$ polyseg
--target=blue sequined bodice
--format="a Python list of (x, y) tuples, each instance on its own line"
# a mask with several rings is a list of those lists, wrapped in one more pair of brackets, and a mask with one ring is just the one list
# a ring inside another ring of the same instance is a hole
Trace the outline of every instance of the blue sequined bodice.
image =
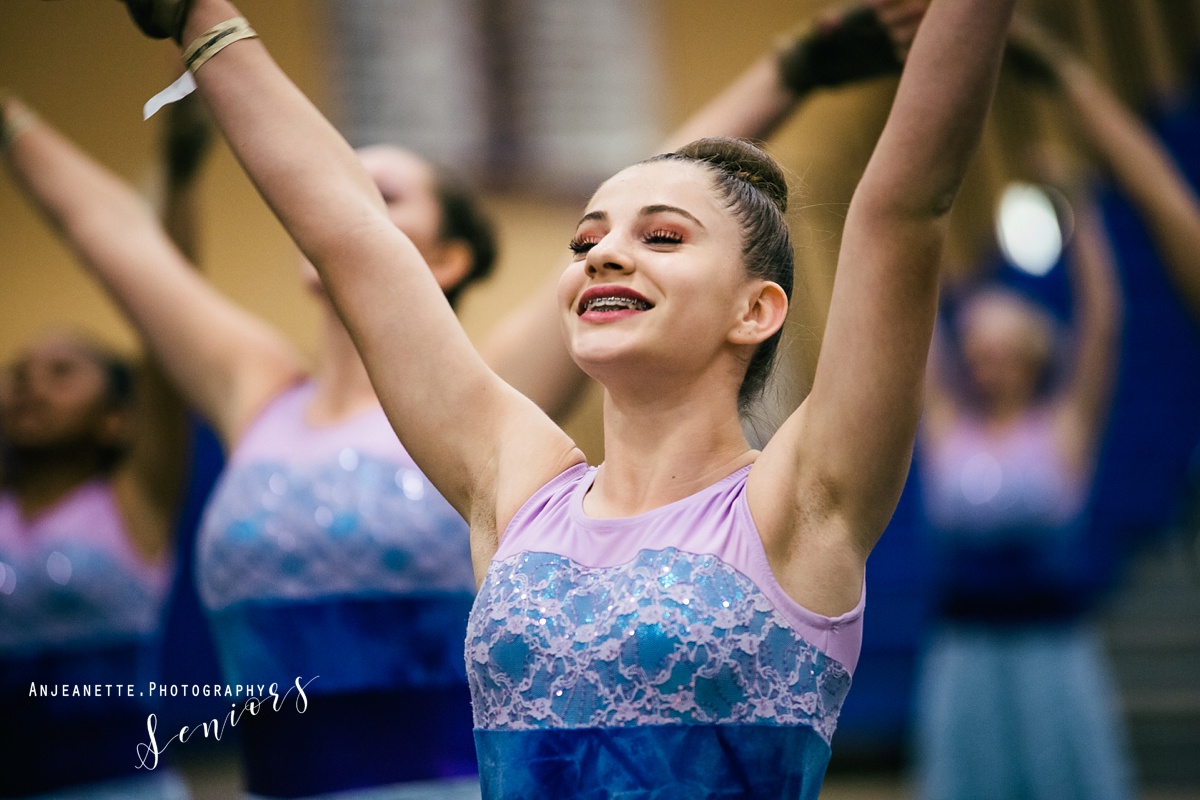
[(474, 593), (466, 524), (415, 468), (374, 458), (344, 455), (338, 462), (308, 466), (256, 463), (231, 469), (223, 478), (205, 518), (199, 553), (199, 580), (202, 597), (210, 611), (230, 681), (258, 683), (319, 675), (314, 691), (337, 691), (387, 687), (437, 686), (464, 682), (460, 641)]
[(477, 728), (517, 730), (683, 724), (760, 724), (810, 727), (828, 744), (851, 680), (847, 670), (801, 638), (748, 579), (712, 555), (694, 555), (672, 549), (642, 551), (634, 562), (616, 568), (588, 569), (558, 555), (526, 552), (493, 564), (480, 591), (468, 630), (467, 648)]
[(335, 429), (306, 427), (302, 418), (304, 394), (279, 400), (241, 445), (219, 483), (205, 515), (198, 544), (198, 585), (214, 627), (228, 682), (258, 684), (319, 676), (309, 691), (318, 693), (465, 685), (461, 642), (474, 592), (467, 525), (421, 473), (397, 441), (379, 409)]
[(766, 569), (764, 553), (743, 498), (744, 473), (686, 500), (630, 520), (590, 520), (579, 510), (588, 475), (571, 469), (535, 495), (509, 527), (477, 597), (467, 632), (466, 652), (484, 794), (490, 800), (525, 798), (782, 798), (816, 800), (839, 712), (852, 680), (847, 667), (811, 642), (814, 634), (856, 656), (858, 646), (845, 647), (837, 637), (856, 638), (861, 608), (839, 619), (821, 618), (769, 594), (747, 572)]

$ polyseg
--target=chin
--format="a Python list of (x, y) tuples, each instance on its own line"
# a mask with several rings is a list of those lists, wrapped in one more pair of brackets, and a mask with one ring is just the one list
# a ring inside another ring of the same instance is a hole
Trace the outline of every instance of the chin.
[(604, 368), (619, 364), (635, 356), (642, 350), (636, 337), (628, 330), (617, 330), (611, 325), (605, 326), (586, 326), (576, 327), (571, 333), (571, 354), (575, 361), (587, 372), (591, 364), (599, 368)]

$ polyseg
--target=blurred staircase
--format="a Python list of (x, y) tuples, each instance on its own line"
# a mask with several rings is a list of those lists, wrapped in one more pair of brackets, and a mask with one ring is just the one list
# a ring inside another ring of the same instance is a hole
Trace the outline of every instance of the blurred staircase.
[(1147, 788), (1200, 791), (1200, 551), (1197, 540), (1175, 536), (1147, 548), (1136, 558), (1123, 586), (1114, 597), (1102, 623), (1115, 677), (1122, 698), (1139, 785)]

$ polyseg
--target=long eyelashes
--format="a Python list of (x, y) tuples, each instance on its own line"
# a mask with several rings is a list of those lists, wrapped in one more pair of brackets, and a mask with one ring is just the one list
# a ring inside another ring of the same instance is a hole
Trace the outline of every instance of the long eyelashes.
[(647, 244), (677, 244), (682, 243), (683, 237), (679, 232), (662, 229), (658, 229), (649, 233), (644, 240)]
[[(683, 237), (680, 233), (664, 229), (657, 229), (650, 232), (643, 237), (644, 242), (651, 245), (678, 244), (683, 243)], [(572, 239), (568, 246), (571, 252), (577, 255), (585, 254), (600, 240), (596, 236), (578, 236)]]
[(570, 241), (568, 246), (571, 252), (576, 255), (585, 254), (593, 246), (597, 243), (598, 239), (591, 237), (587, 238), (581, 237), (576, 237)]

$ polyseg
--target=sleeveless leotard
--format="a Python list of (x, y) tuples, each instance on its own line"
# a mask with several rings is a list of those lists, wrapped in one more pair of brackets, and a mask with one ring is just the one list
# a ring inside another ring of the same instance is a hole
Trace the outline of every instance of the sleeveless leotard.
[[(110, 482), (95, 479), (84, 484), (54, 506), (30, 520), (23, 518), (15, 495), (0, 491), (0, 691), (3, 695), (5, 743), (0, 749), (0, 796), (17, 797), (135, 776), (135, 745), (146, 740), (147, 715), (154, 707), (139, 695), (156, 676), (157, 632), (171, 574), (167, 562), (147, 563), (134, 552)], [(76, 689), (134, 684), (133, 697), (103, 689), (98, 696), (72, 696)], [(40, 697), (41, 687), (61, 693), (64, 686), (70, 691), (67, 697)], [(131, 786), (129, 796), (142, 796)]]
[(747, 467), (688, 498), (628, 519), (592, 519), (584, 514), (582, 502), (595, 471), (580, 463), (558, 476), (529, 499), (507, 528), (472, 611), (466, 645), (485, 798), (799, 798), (816, 799), (830, 755), (830, 742), (860, 649), (862, 606), (835, 619), (813, 614), (789, 598), (774, 579), (746, 501)]
[(247, 786), (256, 795), (291, 797), (474, 774), (475, 764), (462, 641), (474, 590), (467, 525), (414, 465), (378, 406), (336, 426), (313, 427), (303, 417), (315, 388), (308, 382), (281, 394), (255, 421), (233, 453), (203, 519), (198, 546), (198, 580), (201, 598), (208, 609), (227, 682), (233, 685), (306, 682), (307, 710), (299, 712), (294, 689), (288, 704), (241, 720)]

